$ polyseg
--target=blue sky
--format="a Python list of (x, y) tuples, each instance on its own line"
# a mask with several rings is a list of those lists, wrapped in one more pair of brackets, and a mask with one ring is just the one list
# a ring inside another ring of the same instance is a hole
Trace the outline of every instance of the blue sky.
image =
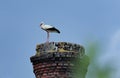
[[(14, 0), (0, 0), (0, 54), (0, 78), (35, 78), (33, 72), (32, 65), (30, 62), (29, 57), (35, 54), (35, 50), (36, 44), (44, 43), (46, 40), (46, 33), (39, 28), (39, 25), (41, 21), (43, 21), (47, 24), (53, 25), (61, 31), (61, 34), (51, 34), (50, 41), (64, 41), (76, 43), (83, 45), (85, 47), (87, 47), (87, 44), (92, 41), (98, 41), (102, 44), (102, 48), (106, 53), (105, 60), (107, 56), (110, 60), (111, 56), (110, 55), (115, 55), (114, 58), (115, 60), (117, 56), (118, 57), (120, 51), (119, 47), (120, 41), (120, 4), (119, 6), (120, 1), (118, 0), (65, 0)], [(109, 49), (112, 47), (111, 51), (109, 57), (108, 55)], [(120, 77), (115, 77), (118, 78)]]

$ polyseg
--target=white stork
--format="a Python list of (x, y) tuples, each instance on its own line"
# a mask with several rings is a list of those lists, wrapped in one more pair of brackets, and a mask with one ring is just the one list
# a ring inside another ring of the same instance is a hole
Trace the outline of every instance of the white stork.
[(56, 33), (60, 33), (60, 31), (54, 27), (50, 25), (46, 25), (42, 22), (40, 25), (41, 29), (45, 30), (47, 33), (47, 42), (49, 42), (49, 33), (53, 33), (51, 32)]

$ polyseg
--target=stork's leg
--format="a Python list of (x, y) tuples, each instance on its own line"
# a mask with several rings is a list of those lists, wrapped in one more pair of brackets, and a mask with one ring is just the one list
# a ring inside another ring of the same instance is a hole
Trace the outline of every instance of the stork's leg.
[(47, 32), (47, 41), (49, 44), (49, 32)]

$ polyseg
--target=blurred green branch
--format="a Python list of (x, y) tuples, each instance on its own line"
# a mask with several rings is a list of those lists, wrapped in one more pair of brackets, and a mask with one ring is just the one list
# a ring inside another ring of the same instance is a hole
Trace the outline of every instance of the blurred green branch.
[[(92, 45), (91, 43), (87, 49), (88, 53), (88, 56), (85, 55), (82, 59), (75, 59), (75, 61), (73, 62), (75, 65), (74, 69), (76, 69), (72, 72), (74, 72), (74, 77), (72, 78), (110, 78), (110, 75), (113, 70), (111, 66), (109, 65), (107, 65), (101, 66), (99, 62), (98, 64), (98, 58), (100, 54), (100, 53), (104, 53), (102, 52), (100, 52), (100, 45), (97, 43), (92, 43)], [(89, 64), (89, 69), (88, 67)]]

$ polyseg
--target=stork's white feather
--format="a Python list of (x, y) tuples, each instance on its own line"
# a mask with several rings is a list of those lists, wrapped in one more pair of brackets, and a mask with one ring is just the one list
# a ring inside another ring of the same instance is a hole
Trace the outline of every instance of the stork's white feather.
[(42, 29), (46, 29), (53, 28), (53, 26), (49, 25), (41, 25)]

